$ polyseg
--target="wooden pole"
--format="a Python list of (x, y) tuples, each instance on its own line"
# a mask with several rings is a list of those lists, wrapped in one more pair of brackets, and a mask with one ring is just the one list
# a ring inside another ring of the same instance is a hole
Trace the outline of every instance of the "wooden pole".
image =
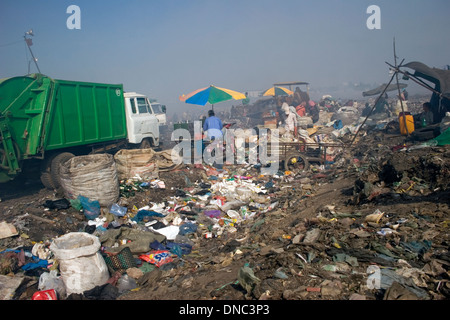
[[(406, 117), (403, 105), (403, 101), (401, 97), (401, 93), (399, 83), (398, 74), (397, 69), (398, 71), (397, 60), (395, 43), (395, 39), (394, 37), (393, 44), (394, 53), (395, 69), (396, 69), (395, 73), (397, 85), (398, 93), (398, 97), (400, 100), (400, 101), (402, 112), (403, 119), (405, 128), (406, 128), (407, 136), (409, 136), (409, 131), (408, 127), (406, 123)], [(404, 58), (400, 64), (401, 66), (402, 62), (403, 64)]]
[(393, 74), (390, 80), (376, 100), (373, 107), (372, 107), (370, 111), (366, 117), (363, 122), (358, 129), (353, 138), (350, 144), (350, 146), (352, 145), (356, 138), (359, 132), (364, 125), (368, 118), (372, 113), (381, 97), (384, 95), (387, 89), (393, 80), (395, 76), (395, 74)]
[[(396, 70), (396, 71), (408, 77), (414, 82), (440, 96), (449, 100), (450, 100), (450, 97), (448, 97), (442, 94), (442, 93), (435, 90), (426, 84), (421, 81), (420, 82), (417, 78), (416, 80), (413, 74), (412, 76), (410, 73), (402, 71), (399, 69)], [(384, 62), (390, 66), (390, 67), (395, 68), (395, 67), (387, 62)]]

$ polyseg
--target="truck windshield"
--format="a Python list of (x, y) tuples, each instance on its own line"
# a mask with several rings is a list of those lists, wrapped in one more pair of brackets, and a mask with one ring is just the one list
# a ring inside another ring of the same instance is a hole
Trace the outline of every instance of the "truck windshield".
[(162, 105), (160, 104), (152, 104), (153, 111), (158, 114), (160, 113), (164, 113), (162, 109)]
[(138, 109), (140, 114), (145, 113), (152, 113), (149, 105), (146, 98), (139, 98), (135, 99), (137, 100)]

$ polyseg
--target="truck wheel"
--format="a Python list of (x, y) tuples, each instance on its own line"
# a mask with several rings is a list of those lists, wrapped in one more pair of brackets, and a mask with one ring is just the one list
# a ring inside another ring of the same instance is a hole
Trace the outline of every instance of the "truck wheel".
[(57, 189), (60, 187), (59, 176), (60, 168), (60, 164), (61, 164), (75, 156), (74, 154), (68, 152), (64, 152), (57, 155), (52, 159), (50, 167), (50, 175), (55, 189)]
[(40, 177), (40, 179), (42, 183), (46, 188), (51, 190), (55, 189), (55, 187), (53, 183), (53, 181), (49, 172), (41, 172)]
[(50, 155), (45, 157), (45, 158), (42, 162), (40, 168), (40, 179), (42, 183), (47, 189), (53, 190), (56, 188), (55, 187), (52, 180), (50, 172), (51, 172), (51, 163), (54, 158), (57, 154), (50, 154)]
[(140, 144), (140, 149), (147, 149), (152, 147), (152, 141), (151, 143), (150, 139), (146, 138), (142, 140)]

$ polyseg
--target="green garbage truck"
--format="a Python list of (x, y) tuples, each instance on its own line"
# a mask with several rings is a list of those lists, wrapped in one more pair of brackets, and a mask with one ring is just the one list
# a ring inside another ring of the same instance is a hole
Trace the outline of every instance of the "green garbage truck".
[(151, 104), (145, 95), (123, 92), (123, 84), (94, 83), (54, 79), (42, 74), (37, 74), (0, 79), (0, 182), (4, 183), (17, 177), (28, 163), (33, 163), (33, 168), (39, 168), (42, 183), (49, 188), (57, 188), (59, 184), (59, 165), (73, 156), (105, 152), (121, 148), (150, 148), (159, 146), (159, 132), (158, 121), (151, 108)]

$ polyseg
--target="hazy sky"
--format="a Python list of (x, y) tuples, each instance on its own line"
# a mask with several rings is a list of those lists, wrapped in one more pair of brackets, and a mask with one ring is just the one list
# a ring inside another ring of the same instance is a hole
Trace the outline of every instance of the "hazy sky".
[[(0, 0), (0, 78), (27, 74), (30, 57), (23, 39), (24, 33), (30, 29), (34, 31), (32, 51), (37, 58), (41, 72), (53, 78), (93, 82), (122, 83), (125, 90), (143, 93), (167, 105), (170, 113), (174, 110), (197, 110), (203, 107), (182, 103), (177, 99), (180, 95), (211, 84), (243, 92), (268, 89), (273, 83), (291, 81), (309, 81), (311, 91), (326, 94), (334, 87), (341, 87), (346, 83), (380, 84), (389, 80), (389, 68), (385, 62), (393, 63), (393, 40), (395, 36), (398, 57), (406, 62), (418, 60), (432, 67), (441, 67), (450, 64), (450, 1), (446, 0), (315, 0), (157, 0), (89, 0)], [(369, 5), (376, 5), (381, 9), (380, 19), (381, 29), (369, 29), (366, 23), (372, 14), (366, 12)], [(71, 14), (65, 12), (70, 4), (80, 7), (80, 29), (68, 29), (67, 21)], [(361, 91), (351, 89), (350, 93), (362, 98)], [(414, 91), (417, 85), (410, 83), (410, 90)], [(32, 63), (30, 72), (38, 72)]]

